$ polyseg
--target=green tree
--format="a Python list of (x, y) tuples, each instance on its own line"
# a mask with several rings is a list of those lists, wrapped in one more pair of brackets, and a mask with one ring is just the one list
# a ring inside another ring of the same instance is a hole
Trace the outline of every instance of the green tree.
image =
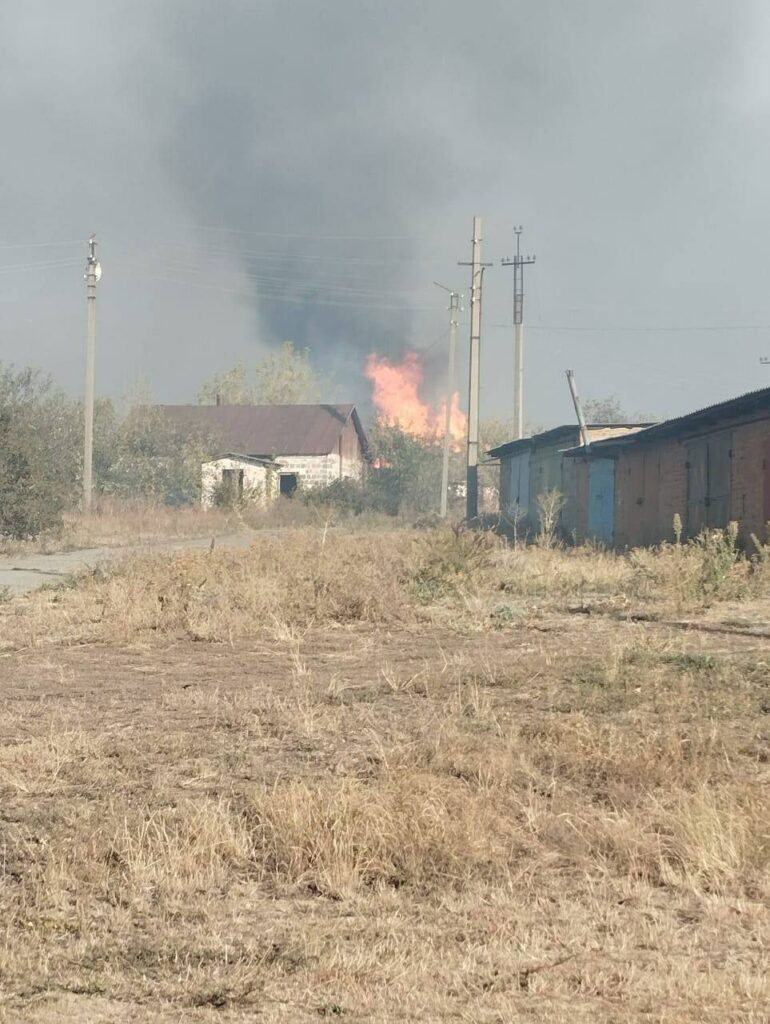
[(199, 389), (198, 400), (199, 404), (216, 404), (220, 402), (227, 405), (246, 404), (255, 404), (255, 387), (248, 380), (249, 375), (245, 364), (241, 362), (229, 370), (214, 376)]
[(82, 415), (78, 404), (54, 389), (50, 378), (31, 368), (17, 370), (0, 364), (0, 533), (18, 538), (32, 536), (58, 525), (63, 511), (74, 499), (81, 467), (80, 446)]
[(631, 422), (631, 418), (623, 408), (617, 396), (612, 395), (600, 399), (590, 398), (582, 400), (583, 414), (587, 424), (605, 424)]
[(256, 386), (256, 403), (262, 405), (311, 403), (319, 400), (319, 386), (316, 372), (311, 362), (309, 349), (296, 350), (291, 341), (285, 341), (277, 352), (271, 354), (258, 364), (255, 370)]
[(218, 400), (225, 404), (254, 404), (259, 405), (312, 403), (318, 401), (320, 396), (319, 378), (311, 361), (309, 349), (297, 350), (292, 341), (285, 341), (278, 350), (268, 355), (250, 372), (242, 362), (226, 372), (215, 375), (201, 387), (198, 396), (199, 404), (215, 404)]
[(201, 433), (182, 432), (164, 416), (163, 411), (147, 403), (132, 407), (116, 429), (110, 461), (103, 482), (103, 492), (126, 498), (141, 498), (173, 505), (191, 504), (200, 500), (201, 466), (218, 447), (216, 439)]
[(514, 436), (514, 425), (512, 419), (490, 417), (481, 422), (480, 429), (481, 450), (485, 456), (488, 451), (512, 440)]
[(629, 424), (650, 423), (660, 422), (661, 417), (654, 413), (641, 412), (629, 413), (625, 410), (617, 396), (612, 395), (601, 399), (585, 399), (582, 403), (584, 417), (588, 424), (602, 424), (625, 423)]
[(411, 516), (430, 515), (438, 512), (440, 503), (442, 452), (440, 444), (427, 442), (406, 432), (396, 425), (390, 425), (377, 421), (371, 431), (369, 437), (372, 468), (369, 473), (368, 489), (370, 504), (377, 510), (392, 515), (402, 514)]

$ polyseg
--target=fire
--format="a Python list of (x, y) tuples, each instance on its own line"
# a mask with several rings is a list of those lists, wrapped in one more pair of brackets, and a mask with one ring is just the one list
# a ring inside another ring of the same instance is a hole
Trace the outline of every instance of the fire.
[[(420, 388), (423, 382), (424, 374), (419, 354), (409, 351), (400, 363), (394, 363), (375, 354), (368, 356), (364, 375), (373, 383), (373, 401), (380, 419), (389, 424), (396, 425), (408, 433), (427, 440), (440, 441), (444, 436), (446, 411), (446, 404), (442, 403), (438, 408), (433, 408), (420, 398)], [(450, 432), (455, 450), (466, 437), (466, 416), (459, 408), (459, 393), (452, 394), (450, 410)]]

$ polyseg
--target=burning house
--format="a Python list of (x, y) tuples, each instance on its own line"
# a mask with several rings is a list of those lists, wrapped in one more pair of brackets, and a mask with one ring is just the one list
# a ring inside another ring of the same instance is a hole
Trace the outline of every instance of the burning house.
[[(445, 402), (434, 408), (421, 397), (420, 392), (424, 377), (424, 370), (418, 353), (408, 352), (399, 364), (373, 354), (368, 357), (365, 374), (373, 386), (372, 400), (380, 420), (385, 423), (399, 426), (404, 432), (425, 440), (438, 442), (444, 439), (447, 408)], [(449, 428), (453, 444), (458, 451), (466, 435), (467, 419), (459, 406), (459, 393), (454, 391), (450, 403)]]

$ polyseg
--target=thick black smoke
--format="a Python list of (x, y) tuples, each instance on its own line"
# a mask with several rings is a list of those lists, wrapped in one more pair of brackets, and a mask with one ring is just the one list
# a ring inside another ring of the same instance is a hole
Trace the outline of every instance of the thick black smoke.
[[(426, 348), (433, 384), (440, 384), (444, 298), (432, 281), (466, 289), (472, 215), (485, 218), (485, 259), (510, 254), (512, 224), (522, 221), (538, 260), (527, 288), (529, 402), (532, 418), (542, 423), (570, 415), (562, 369), (571, 364), (587, 394), (618, 393), (627, 406), (666, 413), (751, 387), (762, 335), (734, 328), (770, 322), (763, 275), (770, 251), (765, 231), (770, 147), (764, 129), (770, 90), (765, 49), (770, 36), (763, 6), (750, 0), (737, 5), (600, 0), (581, 2), (487, 0), (471, 8), (454, 0), (395, 1), (239, 0), (117, 0), (102, 4), (29, 0), (0, 11), (0, 107), (5, 131), (0, 243), (69, 241), (98, 231), (106, 270), (100, 294), (100, 382), (116, 394), (141, 372), (168, 401), (192, 397), (200, 378), (289, 337), (304, 346), (355, 400), (367, 393), (360, 376), (366, 352)], [(81, 375), (82, 295), (79, 264), (34, 269), (36, 258), (82, 256), (82, 248), (5, 250), (0, 265), (25, 264), (27, 269), (0, 271), (1, 357), (44, 363), (75, 390)], [(485, 296), (484, 408), (504, 414), (510, 402), (510, 271), (489, 270)], [(634, 333), (628, 327), (724, 327), (724, 331)]]

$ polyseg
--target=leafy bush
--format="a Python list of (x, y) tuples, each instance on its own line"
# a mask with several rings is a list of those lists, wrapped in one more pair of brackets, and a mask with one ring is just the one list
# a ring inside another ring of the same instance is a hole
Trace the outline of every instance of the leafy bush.
[(200, 499), (201, 481), (201, 466), (216, 446), (214, 440), (199, 434), (182, 433), (164, 417), (161, 411), (145, 404), (130, 410), (116, 432), (111, 459), (100, 482), (104, 493), (125, 498), (144, 498), (175, 506), (197, 503)]
[(320, 507), (332, 510), (344, 515), (359, 515), (371, 508), (370, 497), (361, 482), (348, 478), (336, 479), (327, 486), (310, 489), (302, 492), (302, 500), (309, 506)]
[(73, 501), (80, 472), (79, 446), (80, 420), (78, 405), (53, 389), (50, 379), (31, 369), (18, 370), (0, 365), (0, 534), (17, 538), (29, 537), (60, 525), (62, 511)]
[(442, 470), (442, 449), (440, 444), (415, 437), (397, 426), (377, 422), (371, 432), (370, 443), (372, 465), (367, 482), (368, 501), (371, 508), (389, 515), (419, 516), (438, 512), (440, 503)]

